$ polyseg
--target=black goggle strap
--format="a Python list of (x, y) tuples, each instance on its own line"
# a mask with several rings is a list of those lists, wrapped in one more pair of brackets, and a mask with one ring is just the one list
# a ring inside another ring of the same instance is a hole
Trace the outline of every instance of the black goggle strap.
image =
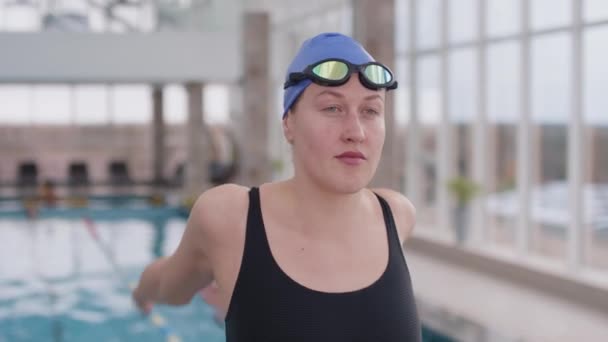
[(397, 88), (397, 83), (394, 79), (392, 72), (385, 66), (375, 62), (359, 65), (355, 65), (343, 60), (325, 60), (309, 66), (303, 72), (291, 73), (288, 80), (284, 85), (285, 89), (305, 79), (309, 78), (312, 80), (325, 85), (336, 85), (343, 84), (350, 76), (353, 72), (358, 71), (365, 81), (365, 85), (372, 88), (382, 88), (393, 89)]

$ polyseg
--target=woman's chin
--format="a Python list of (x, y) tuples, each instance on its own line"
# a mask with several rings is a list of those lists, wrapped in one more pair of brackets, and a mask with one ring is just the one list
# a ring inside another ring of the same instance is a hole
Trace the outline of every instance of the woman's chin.
[(344, 178), (339, 178), (332, 184), (334, 189), (336, 192), (350, 194), (355, 193), (368, 186), (371, 180), (366, 177), (348, 177), (350, 178), (342, 177)]

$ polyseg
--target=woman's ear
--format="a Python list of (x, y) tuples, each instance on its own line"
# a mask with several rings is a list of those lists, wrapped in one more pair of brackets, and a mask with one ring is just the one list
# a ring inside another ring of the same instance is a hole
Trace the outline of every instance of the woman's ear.
[(292, 146), (294, 142), (293, 125), (294, 125), (293, 118), (294, 114), (290, 110), (282, 121), (283, 132), (286, 139)]

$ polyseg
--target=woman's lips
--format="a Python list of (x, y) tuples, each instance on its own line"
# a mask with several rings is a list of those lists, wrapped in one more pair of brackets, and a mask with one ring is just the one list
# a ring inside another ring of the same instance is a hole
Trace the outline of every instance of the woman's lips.
[(364, 155), (360, 152), (356, 151), (348, 151), (336, 156), (336, 158), (345, 164), (353, 166), (359, 165), (365, 161), (366, 159)]

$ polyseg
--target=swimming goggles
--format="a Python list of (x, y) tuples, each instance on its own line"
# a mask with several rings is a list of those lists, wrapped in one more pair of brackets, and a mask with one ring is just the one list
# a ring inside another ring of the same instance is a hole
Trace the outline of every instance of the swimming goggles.
[(361, 83), (366, 87), (373, 90), (384, 88), (388, 90), (396, 89), (398, 84), (389, 68), (377, 62), (373, 62), (357, 65), (351, 63), (345, 60), (332, 58), (320, 61), (305, 68), (303, 72), (298, 72), (290, 73), (287, 80), (284, 85), (284, 89), (294, 85), (305, 79), (309, 79), (315, 83), (324, 86), (338, 86), (342, 85), (348, 81), (353, 72), (358, 72)]

